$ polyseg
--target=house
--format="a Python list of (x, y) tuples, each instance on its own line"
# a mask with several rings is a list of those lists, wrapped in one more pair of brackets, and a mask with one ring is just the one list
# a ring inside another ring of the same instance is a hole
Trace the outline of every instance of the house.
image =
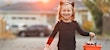
[[(17, 24), (24, 24), (28, 25), (43, 24), (49, 24), (53, 26), (54, 26), (54, 24), (57, 20), (56, 16), (58, 15), (56, 15), (57, 13), (58, 2), (59, 3), (58, 1), (54, 2), (57, 3), (50, 9), (49, 10), (46, 6), (46, 9), (44, 9), (45, 5), (40, 5), (43, 7), (39, 8), (40, 3), (40, 1), (38, 5), (38, 2), (21, 2), (15, 3), (11, 5), (3, 6), (5, 7), (0, 8), (0, 17), (2, 17), (8, 22), (6, 23), (10, 25)], [(83, 24), (83, 22), (88, 20), (91, 21), (92, 21), (92, 16), (87, 8), (86, 8), (81, 0), (74, 0), (75, 3), (75, 20), (77, 21), (81, 24)], [(69, 0), (72, 1), (73, 1), (73, 0)]]
[[(21, 2), (17, 3), (7, 6), (0, 8), (0, 16), (4, 18), (7, 22), (7, 24), (13, 25), (14, 24), (22, 24), (31, 25), (35, 24), (33, 25), (38, 24), (42, 24), (55, 23), (56, 10), (52, 9), (53, 10), (42, 10), (41, 8), (41, 10), (37, 7), (36, 3), (37, 4), (36, 2), (30, 2), (32, 3), (26, 2)], [(52, 21), (49, 20), (53, 20), (54, 21)], [(50, 22), (49, 22), (47, 21), (51, 21)]]

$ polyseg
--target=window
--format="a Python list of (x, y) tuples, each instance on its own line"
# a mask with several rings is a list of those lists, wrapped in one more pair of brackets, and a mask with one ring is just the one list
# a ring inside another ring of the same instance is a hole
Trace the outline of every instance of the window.
[(87, 14), (83, 14), (82, 16), (83, 18), (83, 22), (87, 21), (88, 19), (87, 18)]
[(16, 19), (16, 17), (12, 17), (12, 19)]
[(33, 17), (30, 19), (34, 20), (37, 18)]
[(29, 20), (36, 20), (36, 17), (12, 17), (12, 19), (17, 19), (22, 20), (20, 19)]
[(29, 18), (30, 17), (26, 17), (24, 18), (28, 20)]
[(18, 17), (18, 19), (23, 19), (23, 17)]

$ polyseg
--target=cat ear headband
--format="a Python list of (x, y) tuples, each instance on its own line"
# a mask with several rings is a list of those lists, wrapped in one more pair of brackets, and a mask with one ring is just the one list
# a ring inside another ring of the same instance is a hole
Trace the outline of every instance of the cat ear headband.
[(71, 4), (74, 8), (74, 2), (64, 1), (60, 1), (60, 5), (67, 4)]

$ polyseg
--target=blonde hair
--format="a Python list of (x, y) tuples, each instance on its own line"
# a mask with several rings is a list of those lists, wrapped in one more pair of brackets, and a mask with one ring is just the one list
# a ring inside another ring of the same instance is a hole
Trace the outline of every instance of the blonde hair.
[(58, 12), (58, 18), (60, 22), (62, 19), (62, 17), (60, 13), (61, 13), (62, 5), (70, 4), (72, 6), (73, 16), (72, 14), (71, 19), (73, 22), (75, 17), (74, 10), (74, 2), (71, 3), (67, 2), (60, 2), (60, 4)]

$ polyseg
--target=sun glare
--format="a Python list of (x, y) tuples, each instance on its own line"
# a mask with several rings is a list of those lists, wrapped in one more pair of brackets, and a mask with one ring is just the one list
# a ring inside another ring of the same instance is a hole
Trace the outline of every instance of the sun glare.
[(37, 0), (40, 2), (48, 3), (50, 1), (48, 0)]

